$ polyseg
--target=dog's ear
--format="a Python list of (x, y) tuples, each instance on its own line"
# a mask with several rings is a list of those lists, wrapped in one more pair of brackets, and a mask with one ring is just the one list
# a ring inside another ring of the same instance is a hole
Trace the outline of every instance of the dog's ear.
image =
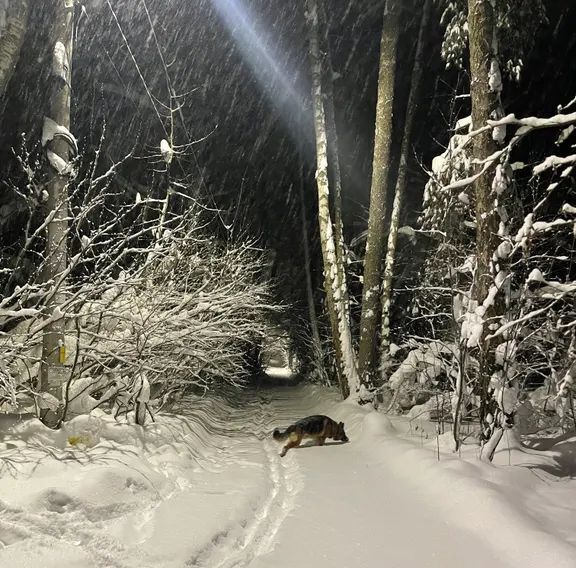
[(338, 425), (341, 429), (342, 428), (344, 427), (344, 423), (343, 422), (339, 422)]

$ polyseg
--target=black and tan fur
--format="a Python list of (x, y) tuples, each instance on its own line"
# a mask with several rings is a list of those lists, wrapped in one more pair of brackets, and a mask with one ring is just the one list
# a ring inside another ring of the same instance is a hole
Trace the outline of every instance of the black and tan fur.
[(317, 445), (323, 445), (328, 437), (338, 441), (348, 442), (343, 422), (338, 423), (327, 416), (321, 415), (314, 415), (302, 419), (296, 422), (285, 430), (275, 429), (273, 432), (273, 438), (277, 441), (283, 441), (288, 440), (288, 443), (284, 446), (280, 455), (283, 457), (289, 449), (299, 446), (304, 438), (311, 438), (315, 440)]

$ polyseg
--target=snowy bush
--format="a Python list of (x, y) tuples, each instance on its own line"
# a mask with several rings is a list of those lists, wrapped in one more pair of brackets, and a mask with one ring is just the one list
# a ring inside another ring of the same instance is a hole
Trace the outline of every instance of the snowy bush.
[[(19, 258), (36, 255), (39, 262), (29, 273), (7, 271), (3, 274), (6, 293), (0, 301), (0, 403), (16, 407), (23, 395), (40, 407), (59, 404), (49, 393), (39, 393), (38, 380), (42, 351), (42, 333), (50, 320), (65, 321), (66, 330), (61, 347), (65, 374), (64, 403), (67, 414), (87, 412), (98, 405), (113, 405), (116, 413), (135, 410), (135, 421), (142, 423), (154, 397), (160, 398), (191, 386), (207, 389), (217, 382), (240, 386), (246, 376), (246, 354), (267, 332), (271, 315), (280, 309), (271, 300), (269, 284), (261, 277), (260, 251), (249, 243), (225, 244), (205, 235), (202, 229), (201, 207), (181, 191), (182, 185), (170, 184), (163, 199), (139, 196), (131, 200), (110, 193), (110, 181), (115, 173), (115, 167), (97, 177), (95, 166), (88, 176), (70, 186), (68, 207), (72, 214), (68, 232), (69, 259), (65, 273), (59, 275), (56, 282), (43, 282), (42, 269), (47, 260), (35, 252), (41, 249), (47, 220), (38, 223), (37, 212), (42, 208), (42, 190), (27, 154), (20, 160), (29, 180), (26, 191), (18, 193), (30, 208), (30, 217)], [(48, 320), (43, 314), (43, 305), (56, 293), (62, 301)]]
[[(476, 133), (461, 134), (458, 127), (445, 152), (433, 161), (431, 178), (427, 186), (421, 224), (423, 231), (430, 235), (434, 253), (427, 256), (412, 302), (410, 321), (403, 338), (412, 342), (412, 349), (393, 375), (392, 387), (406, 391), (417, 382), (417, 370), (422, 360), (430, 357), (430, 338), (440, 342), (452, 353), (452, 363), (444, 362), (445, 370), (458, 407), (480, 404), (480, 381), (485, 380), (478, 373), (478, 350), (487, 345), (491, 351), (491, 374), (488, 378), (491, 423), (511, 425), (517, 417), (525, 432), (543, 426), (574, 427), (573, 392), (576, 276), (571, 257), (575, 227), (573, 168), (576, 160), (567, 143), (574, 129), (575, 114), (562, 113), (552, 117), (518, 119), (513, 115), (489, 122), (492, 128), (508, 127), (514, 131), (507, 142), (483, 167), (492, 168), (494, 205), (498, 218), (498, 242), (492, 254), (491, 281), (486, 298), (480, 304), (472, 298), (475, 267), (475, 203), (470, 187), (474, 177), (465, 151)], [(532, 167), (514, 160), (525, 138), (539, 131), (552, 129), (559, 132), (552, 152), (539, 154)], [(497, 302), (499, 307), (495, 315), (487, 317), (488, 311)], [(404, 395), (398, 391), (395, 398), (400, 401)]]

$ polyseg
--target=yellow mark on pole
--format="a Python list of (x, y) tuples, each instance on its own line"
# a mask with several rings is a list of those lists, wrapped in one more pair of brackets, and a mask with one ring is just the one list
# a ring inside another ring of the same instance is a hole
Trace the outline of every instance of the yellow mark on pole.
[(64, 364), (66, 357), (66, 346), (63, 344), (59, 346), (59, 362), (60, 364)]

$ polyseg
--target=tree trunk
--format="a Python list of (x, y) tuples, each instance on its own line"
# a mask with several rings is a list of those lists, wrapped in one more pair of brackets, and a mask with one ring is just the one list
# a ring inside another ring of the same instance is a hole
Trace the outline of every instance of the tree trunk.
[(309, 45), (312, 73), (312, 91), (316, 140), (317, 165), (316, 178), (317, 182), (320, 236), (324, 267), (325, 289), (339, 375), (341, 392), (344, 398), (350, 396), (354, 398), (358, 395), (358, 378), (350, 328), (346, 315), (345, 300), (346, 292), (339, 276), (343, 270), (338, 268), (338, 260), (332, 220), (330, 210), (330, 193), (329, 186), (326, 123), (322, 85), (322, 65), (319, 46), (318, 29), (318, 9), (316, 0), (307, 0), (307, 18), (310, 38)]
[(320, 0), (320, 8), (322, 39), (320, 50), (324, 53), (323, 64), (323, 80), (326, 115), (329, 172), (330, 176), (330, 183), (334, 188), (333, 207), (335, 240), (339, 274), (344, 294), (344, 307), (347, 321), (350, 321), (346, 263), (346, 250), (344, 236), (344, 226), (342, 212), (342, 180), (339, 155), (339, 149), (334, 100), (333, 70), (328, 29), (328, 22), (325, 10), (325, 0)]
[(18, 60), (27, 26), (29, 10), (29, 0), (8, 0), (5, 16), (5, 25), (0, 31), (0, 98), (2, 98), (6, 90)]
[(384, 11), (381, 45), (373, 161), (367, 240), (364, 263), (364, 273), (362, 307), (360, 326), (359, 365), (359, 373), (365, 392), (373, 390), (377, 356), (377, 332), (380, 313), (381, 271), (385, 234), (386, 209), (390, 179), (390, 166), (396, 57), (396, 51), (400, 28), (399, 7), (396, 0), (387, 0)]
[[(69, 164), (71, 148), (70, 137), (63, 135), (49, 136), (50, 128), (46, 125), (51, 121), (68, 132), (70, 127), (71, 70), (73, 39), (74, 0), (58, 0), (55, 6), (52, 39), (52, 67), (50, 91), (52, 95), (45, 120), (44, 138), (48, 136), (47, 147), (49, 166), (49, 175), (47, 208), (49, 214), (53, 214), (53, 218), (48, 225), (47, 231), (46, 254), (43, 277), (50, 291), (46, 305), (46, 318), (51, 322), (44, 328), (41, 373), (41, 390), (62, 401), (62, 387), (67, 378), (65, 335), (65, 319), (60, 313), (59, 307), (63, 301), (63, 280), (67, 265), (68, 205), (68, 173), (65, 166)], [(61, 418), (61, 405), (59, 411), (54, 408), (45, 409), (42, 418), (47, 425), (56, 427)]]
[[(485, 0), (468, 0), (468, 20), (471, 82), (470, 89), (472, 112), (472, 130), (484, 127), (499, 109), (499, 92), (490, 87), (490, 67), (496, 59), (495, 30), (495, 18), (492, 3)], [(474, 188), (476, 203), (476, 269), (472, 292), (472, 297), (476, 306), (482, 306), (493, 280), (491, 265), (492, 256), (498, 244), (497, 230), (498, 226), (496, 204), (492, 189), (492, 181), (495, 168), (491, 168), (475, 181)], [(492, 372), (492, 365), (489, 347), (484, 339), (485, 329), (479, 345), (479, 388), (481, 400), (480, 414), (481, 424), (490, 411), (489, 383)], [(473, 157), (476, 171), (481, 170), (483, 161), (498, 149), (489, 130), (473, 137)], [(493, 315), (495, 308), (491, 305), (483, 316), (484, 322)]]
[(390, 324), (389, 320), (392, 297), (392, 288), (397, 239), (402, 203), (405, 190), (408, 167), (408, 155), (411, 147), (412, 133), (417, 107), (419, 90), (422, 78), (425, 35), (429, 20), (432, 7), (432, 0), (421, 0), (418, 5), (422, 9), (422, 13), (412, 73), (402, 141), (400, 160), (390, 223), (382, 288), (382, 295), (381, 304), (382, 308), (380, 354), (380, 367), (383, 373), (388, 368), (390, 356)]
[(459, 451), (461, 444), (461, 439), (460, 435), (462, 416), (462, 407), (464, 395), (464, 385), (467, 359), (466, 340), (461, 339), (459, 345), (458, 356), (459, 356), (457, 376), (455, 383), (455, 391), (453, 397), (452, 408), (453, 426), (452, 430), (454, 442), (455, 443), (454, 450)]
[(306, 213), (306, 207), (304, 189), (304, 162), (301, 147), (299, 149), (299, 185), (300, 207), (302, 231), (302, 244), (304, 256), (304, 263), (306, 278), (306, 287), (308, 308), (313, 347), (317, 353), (321, 353), (321, 342), (316, 311), (312, 276), (311, 271), (311, 260), (308, 227), (308, 221)]

